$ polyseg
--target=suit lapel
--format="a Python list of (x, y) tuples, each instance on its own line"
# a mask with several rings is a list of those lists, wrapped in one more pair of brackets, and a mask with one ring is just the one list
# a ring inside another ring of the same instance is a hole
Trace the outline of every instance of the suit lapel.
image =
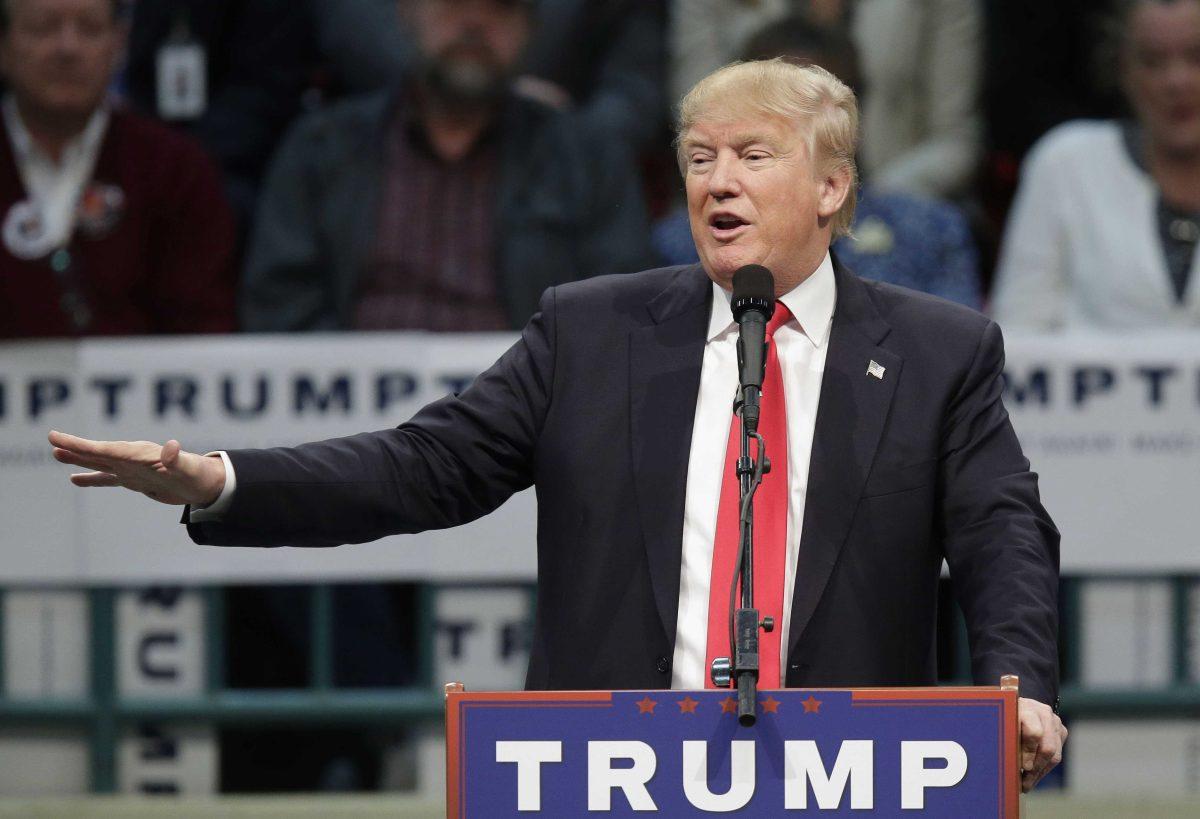
[[(795, 648), (815, 610), (846, 539), (883, 430), (903, 362), (899, 356), (878, 346), (890, 328), (878, 313), (863, 283), (835, 262), (837, 299), (822, 384), (813, 442), (807, 494), (792, 605), (789, 635), (789, 654)], [(886, 368), (882, 379), (867, 374), (871, 360)]]
[(651, 323), (630, 332), (630, 404), (632, 455), (636, 495), (656, 604), (668, 639), (674, 641), (677, 617), (687, 470), (709, 312), (710, 282), (698, 265), (681, 271), (668, 287), (647, 305)]

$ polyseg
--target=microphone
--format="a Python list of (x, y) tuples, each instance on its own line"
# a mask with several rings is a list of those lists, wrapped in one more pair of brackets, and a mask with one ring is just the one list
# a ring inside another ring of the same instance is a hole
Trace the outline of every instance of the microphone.
[(766, 350), (766, 325), (775, 310), (774, 279), (772, 273), (762, 265), (745, 265), (735, 272), (732, 279), (733, 287), (731, 305), (733, 316), (739, 326), (737, 350), (739, 369), (739, 394), (742, 406), (742, 422), (748, 433), (756, 432), (759, 419), (759, 399), (765, 372)]

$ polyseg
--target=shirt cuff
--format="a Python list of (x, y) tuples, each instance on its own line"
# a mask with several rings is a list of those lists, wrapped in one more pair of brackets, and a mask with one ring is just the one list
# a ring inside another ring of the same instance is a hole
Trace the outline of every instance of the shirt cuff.
[(225, 468), (225, 483), (217, 499), (207, 506), (201, 507), (193, 505), (190, 509), (188, 519), (192, 523), (216, 522), (221, 520), (230, 507), (236, 487), (236, 475), (230, 459), (225, 451), (207, 452), (206, 457), (220, 457)]

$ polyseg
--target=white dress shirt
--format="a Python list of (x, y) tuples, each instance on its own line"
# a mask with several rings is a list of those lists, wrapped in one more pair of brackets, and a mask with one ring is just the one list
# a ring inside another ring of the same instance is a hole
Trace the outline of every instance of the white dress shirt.
[(220, 457), (225, 469), (225, 483), (217, 499), (211, 504), (206, 507), (192, 506), (189, 513), (188, 521), (198, 523), (219, 521), (228, 509), (232, 502), (233, 495), (236, 489), (236, 475), (231, 461), (225, 451), (209, 452), (207, 457)]
[[(736, 348), (738, 333), (731, 311), (730, 294), (715, 284), (688, 464), (677, 631), (672, 669), (672, 688), (703, 689), (709, 672), (705, 667), (710, 578), (721, 483), (733, 401), (738, 383)], [(812, 443), (836, 294), (832, 262), (828, 253), (815, 272), (782, 298), (794, 317), (775, 332), (787, 406), (789, 501), (780, 662), (781, 673), (786, 674), (786, 651), (790, 628), (790, 613), (807, 489)], [(233, 466), (224, 452), (218, 452), (226, 469), (226, 483), (217, 500), (207, 508), (192, 508), (191, 522), (218, 521), (230, 505), (237, 484)], [(783, 685), (781, 681), (763, 681), (764, 689)], [(766, 441), (768, 458), (774, 442)]]
[[(705, 665), (710, 584), (718, 509), (733, 402), (738, 383), (736, 346), (738, 331), (730, 309), (730, 294), (715, 284), (688, 465), (678, 615), (672, 671), (672, 688), (703, 689), (709, 674)], [(791, 605), (806, 496), (813, 436), (836, 293), (831, 257), (827, 254), (815, 272), (781, 299), (795, 317), (774, 333), (784, 383), (788, 430), (787, 450), (789, 493), (780, 665), (781, 674), (786, 674)], [(762, 688), (782, 687), (782, 681), (761, 681)], [(768, 458), (778, 442), (766, 441)]]

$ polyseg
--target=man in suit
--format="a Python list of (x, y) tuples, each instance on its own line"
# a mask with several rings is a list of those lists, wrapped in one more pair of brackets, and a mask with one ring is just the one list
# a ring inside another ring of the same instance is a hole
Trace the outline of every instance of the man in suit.
[(523, 487), (537, 487), (539, 602), (527, 685), (533, 689), (690, 688), (705, 685), (713, 649), (721, 650), (721, 600), (729, 589), (725, 504), (731, 396), (738, 382), (729, 288), (734, 271), (750, 262), (773, 268), (780, 302), (764, 388), (763, 430), (786, 414), (786, 428), (767, 441), (774, 467), (760, 491), (777, 499), (776, 515), (757, 531), (756, 560), (776, 561), (776, 582), (756, 570), (756, 590), (782, 627), (764, 636), (762, 687), (934, 684), (935, 591), (943, 558), (949, 563), (970, 633), (975, 679), (994, 686), (1002, 674), (1019, 674), (1026, 789), (1058, 762), (1066, 731), (1049, 705), (1057, 696), (1056, 601), (1058, 539), (1001, 403), (1002, 344), (997, 326), (971, 310), (896, 287), (860, 280), (834, 262), (828, 245), (853, 217), (857, 112), (852, 91), (826, 71), (775, 60), (730, 66), (700, 82), (681, 105), (679, 151), (700, 263), (550, 288), (517, 344), (461, 394), (432, 403), (400, 428), (292, 448), (194, 455), (177, 443), (98, 443), (52, 432), (55, 458), (94, 470), (71, 478), (79, 486), (126, 486), (164, 502), (193, 505), (184, 516), (194, 540), (212, 545), (324, 546), (460, 524), (487, 513)]

